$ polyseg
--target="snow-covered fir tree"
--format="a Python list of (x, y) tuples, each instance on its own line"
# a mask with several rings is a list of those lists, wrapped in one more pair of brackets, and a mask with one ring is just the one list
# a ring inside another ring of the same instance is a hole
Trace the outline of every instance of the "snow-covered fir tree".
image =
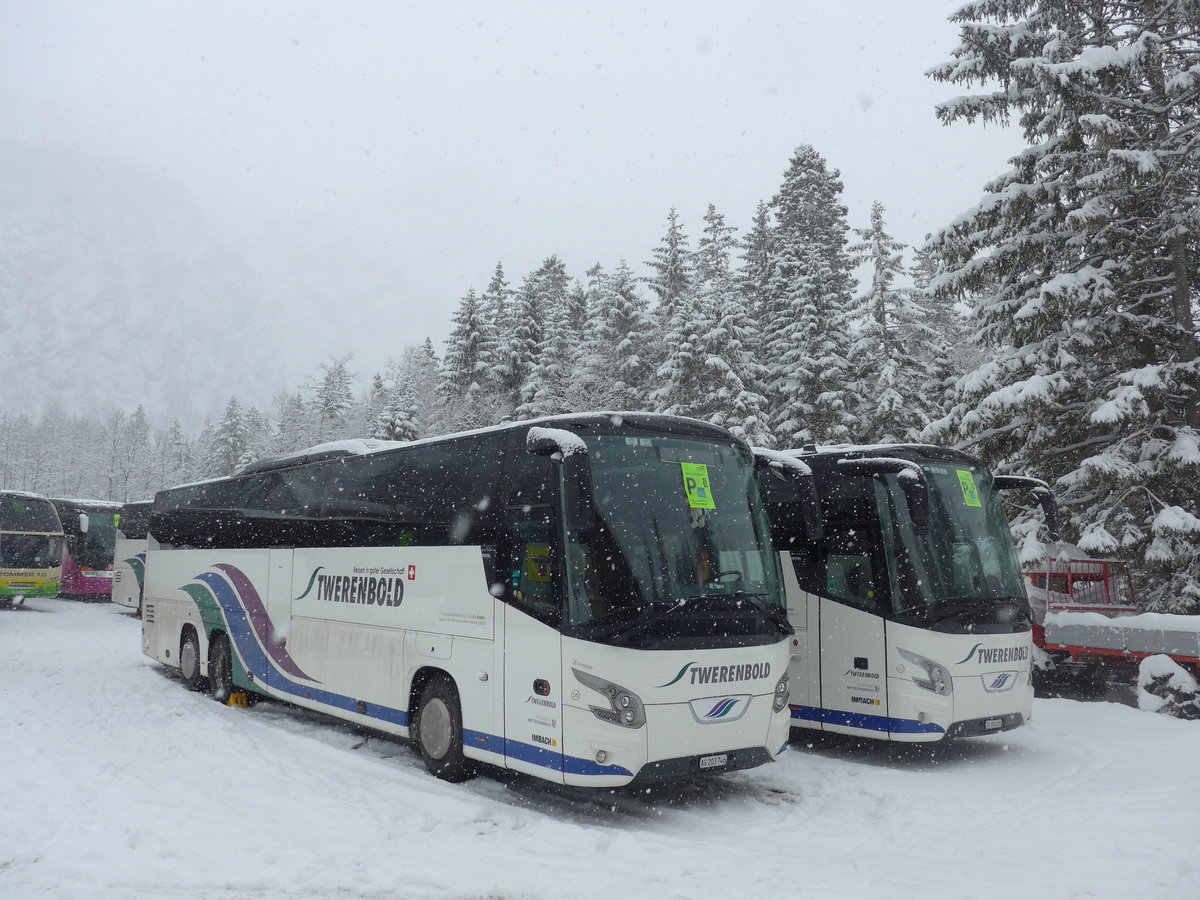
[(480, 311), (483, 328), (487, 337), (480, 349), (480, 359), (482, 363), (482, 388), (491, 393), (503, 392), (511, 379), (509, 368), (511, 361), (508, 350), (513, 329), (511, 297), (513, 292), (509, 285), (501, 262), (497, 262), (492, 278), (480, 298)]
[(915, 249), (910, 273), (914, 290), (919, 292), (921, 305), (928, 311), (928, 323), (936, 329), (939, 343), (945, 355), (933, 361), (930, 382), (925, 392), (939, 413), (939, 417), (952, 407), (958, 378), (984, 363), (988, 354), (978, 341), (966, 314), (974, 305), (961, 289), (947, 288), (935, 291), (932, 287), (935, 281), (946, 282), (938, 278), (948, 268), (930, 234), (926, 234), (922, 246)]
[(544, 309), (543, 337), (536, 354), (536, 359), (522, 388), (522, 401), (515, 412), (518, 417), (528, 418), (575, 411), (577, 402), (577, 380), (580, 352), (580, 335), (573, 326), (570, 302), (573, 291), (560, 298), (547, 297)]
[(947, 349), (929, 321), (929, 312), (922, 304), (925, 294), (900, 282), (907, 277), (903, 262), (904, 244), (892, 238), (885, 229), (882, 203), (873, 203), (869, 228), (855, 230), (861, 241), (848, 249), (855, 260), (869, 267), (871, 279), (857, 299), (856, 332), (851, 352), (855, 367), (855, 391), (861, 400), (857, 430), (860, 439), (876, 442), (901, 442), (915, 440), (934, 418), (938, 418), (940, 362), (947, 359)]
[(993, 285), (974, 312), (991, 359), (962, 381), (959, 403), (943, 426), (943, 434), (977, 449), (1001, 469), (1025, 471), (1053, 480), (1064, 509), (1068, 532), (1086, 552), (1122, 555), (1136, 563), (1143, 594), (1156, 609), (1200, 612), (1200, 378), (1195, 315), (1200, 267), (1200, 140), (1200, 33), (1196, 3), (1165, 0), (987, 0), (966, 4), (952, 18), (961, 27), (961, 41), (951, 60), (931, 72), (937, 80), (981, 88), (938, 107), (943, 121), (1005, 122), (1017, 116), (1029, 147), (1012, 160), (1013, 169), (989, 184), (982, 204), (936, 236), (942, 254), (955, 265), (939, 279), (942, 287)]
[(747, 313), (745, 298), (732, 271), (731, 255), (736, 247), (735, 229), (725, 224), (724, 217), (710, 204), (706, 213), (704, 232), (692, 260), (693, 281), (688, 290), (676, 301), (664, 341), (665, 359), (656, 372), (656, 384), (649, 396), (656, 409), (665, 412), (696, 417), (723, 426), (753, 444), (769, 446), (773, 440), (764, 410), (765, 400), (755, 388), (758, 373), (747, 345), (755, 326)]
[(378, 439), (397, 441), (414, 441), (418, 436), (416, 421), (417, 411), (417, 402), (415, 394), (409, 385), (400, 385), (387, 394), (382, 408), (370, 432), (370, 437)]
[(245, 412), (244, 423), (246, 438), (246, 445), (240, 458), (238, 469), (250, 464), (276, 455), (271, 426), (265, 415), (256, 407), (252, 406)]
[(453, 327), (447, 340), (442, 362), (443, 379), (447, 395), (454, 400), (466, 400), (474, 397), (484, 390), (487, 379), (488, 363), (495, 348), (494, 337), (489, 333), (478, 296), (473, 288), (464, 295), (452, 319)]
[(626, 262), (622, 261), (614, 273), (608, 275), (598, 266), (589, 271), (591, 285), (588, 330), (581, 352), (579, 380), (579, 398), (587, 407), (626, 410), (644, 409), (652, 371), (646, 347), (653, 329), (647, 301), (637, 290), (637, 280)]
[(220, 421), (212, 431), (208, 444), (205, 462), (205, 476), (214, 477), (231, 475), (241, 467), (248, 443), (245, 413), (240, 402), (235, 396), (230, 398)]
[(321, 366), (320, 376), (312, 381), (312, 394), (309, 404), (313, 425), (313, 437), (316, 444), (342, 439), (353, 436), (347, 431), (348, 417), (354, 402), (352, 386), (354, 375), (348, 370), (349, 355), (333, 359)]
[(783, 184), (771, 203), (775, 221), (771, 243), (772, 261), (770, 278), (765, 288), (761, 313), (763, 336), (758, 349), (768, 370), (767, 396), (773, 412), (773, 429), (780, 445), (791, 447), (814, 441), (837, 442), (858, 438), (855, 414), (860, 402), (853, 389), (849, 330), (853, 285), (850, 259), (846, 249), (848, 231), (846, 207), (841, 203), (842, 185), (838, 171), (829, 169), (823, 157), (811, 145), (798, 147), (785, 174)]
[(645, 265), (655, 273), (644, 280), (656, 296), (655, 314), (661, 324), (668, 323), (673, 313), (676, 302), (688, 293), (692, 281), (691, 256), (687, 237), (679, 221), (676, 208), (672, 207), (668, 213), (667, 230), (660, 243), (652, 252), (652, 259), (647, 261)]
[(279, 454), (287, 454), (317, 444), (312, 418), (312, 412), (302, 393), (298, 391), (292, 392), (285, 391), (276, 396), (275, 401), (277, 419), (275, 430), (274, 447)]

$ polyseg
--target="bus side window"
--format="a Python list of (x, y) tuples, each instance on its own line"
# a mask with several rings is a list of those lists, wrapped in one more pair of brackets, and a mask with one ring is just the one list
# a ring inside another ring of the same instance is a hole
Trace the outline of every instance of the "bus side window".
[(504, 573), (505, 592), (512, 602), (541, 618), (557, 621), (559, 612), (554, 575), (553, 527), (549, 506), (509, 510), (510, 536), (509, 570)]
[(825, 551), (825, 593), (829, 597), (870, 612), (879, 612), (882, 599), (870, 550), (869, 530), (865, 527), (856, 528), (840, 528), (826, 532)]

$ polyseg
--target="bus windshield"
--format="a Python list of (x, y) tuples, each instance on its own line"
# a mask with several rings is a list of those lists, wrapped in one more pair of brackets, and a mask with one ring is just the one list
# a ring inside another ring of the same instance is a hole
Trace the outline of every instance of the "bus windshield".
[(61, 564), (63, 541), (60, 521), (52, 504), (46, 499), (21, 495), (3, 494), (0, 498), (0, 568), (33, 569), (57, 568)]
[(895, 474), (875, 479), (875, 487), (890, 575), (893, 613), (919, 613), (924, 617), (950, 615), (964, 607), (1025, 601), (1025, 591), (1014, 546), (999, 498), (993, 488), (991, 475), (986, 470), (968, 465), (927, 464), (922, 464), (928, 480), (930, 505), (930, 527), (928, 536), (917, 535)]
[(81, 568), (104, 569), (112, 564), (117, 536), (117, 522), (118, 514), (112, 508), (101, 508), (94, 510), (83, 509), (89, 515), (89, 525), (87, 533), (78, 536), (72, 550), (76, 562)]
[(567, 536), (568, 603), (565, 625), (593, 639), (641, 645), (675, 645), (704, 638), (723, 644), (776, 641), (787, 622), (777, 558), (771, 549), (768, 525), (755, 480), (752, 454), (737, 446), (676, 437), (594, 436), (588, 441), (598, 527), (585, 537)]
[(59, 533), (62, 529), (57, 515), (49, 500), (33, 497), (2, 495), (0, 499), (0, 531), (34, 533)]

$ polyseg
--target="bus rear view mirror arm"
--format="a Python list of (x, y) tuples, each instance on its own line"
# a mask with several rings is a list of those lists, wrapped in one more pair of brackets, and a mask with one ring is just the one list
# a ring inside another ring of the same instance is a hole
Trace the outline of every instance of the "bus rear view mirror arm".
[(824, 527), (814, 474), (809, 466), (802, 461), (779, 452), (758, 447), (753, 447), (756, 468), (761, 472), (769, 472), (779, 479), (792, 482), (797, 488), (799, 493), (805, 541), (816, 542), (824, 538)]
[(1047, 532), (1052, 541), (1058, 542), (1061, 538), (1057, 501), (1053, 492), (1045, 481), (1028, 476), (1008, 475), (999, 475), (994, 478), (994, 487), (997, 491), (1016, 490), (1027, 490), (1037, 499), (1042, 509)]
[(928, 484), (924, 469), (918, 464), (909, 460), (892, 457), (844, 459), (838, 461), (838, 468), (856, 474), (876, 476), (894, 473), (903, 492), (915, 532), (921, 535), (928, 535), (930, 528), (930, 508)]
[(533, 455), (557, 457), (562, 469), (563, 499), (565, 526), (568, 531), (579, 534), (588, 534), (595, 530), (596, 518), (590, 462), (586, 443), (576, 434), (567, 430), (535, 426), (530, 428), (526, 440), (526, 451)]

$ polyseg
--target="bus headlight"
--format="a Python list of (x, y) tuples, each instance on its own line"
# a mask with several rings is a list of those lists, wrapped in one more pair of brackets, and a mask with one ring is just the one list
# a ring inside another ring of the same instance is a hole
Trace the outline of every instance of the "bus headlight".
[(940, 695), (949, 695), (953, 690), (953, 682), (949, 670), (943, 665), (918, 654), (897, 648), (901, 657), (918, 668), (921, 674), (911, 673), (911, 677), (914, 683), (920, 687)]
[(784, 676), (782, 676), (775, 687), (773, 703), (773, 712), (779, 712), (787, 707), (789, 698), (789, 675), (785, 672)]
[(609, 704), (609, 708), (593, 705), (588, 707), (596, 717), (608, 722), (629, 728), (639, 728), (646, 723), (645, 707), (640, 697), (622, 686), (573, 668), (572, 672), (580, 683), (604, 696)]

